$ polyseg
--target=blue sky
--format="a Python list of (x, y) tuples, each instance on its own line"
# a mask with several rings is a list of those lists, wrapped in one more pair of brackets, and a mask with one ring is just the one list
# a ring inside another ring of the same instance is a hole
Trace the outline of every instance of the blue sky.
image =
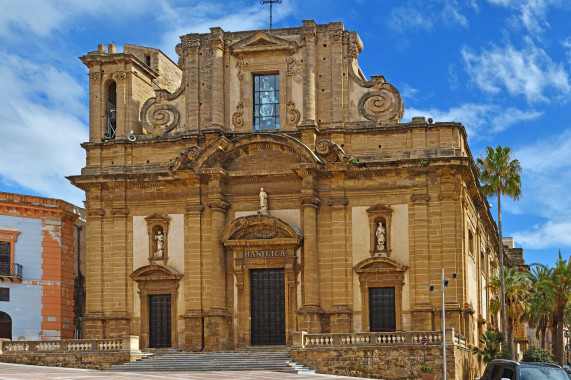
[[(357, 31), (365, 46), (358, 61), (365, 75), (382, 75), (400, 90), (405, 106), (405, 122), (416, 116), (432, 117), (435, 121), (460, 121), (467, 129), (472, 154), (478, 158), (487, 145), (510, 145), (523, 166), (523, 197), (517, 202), (502, 200), (504, 236), (514, 236), (517, 246), (524, 248), (526, 261), (553, 264), (560, 248), (566, 259), (571, 253), (571, 27), (571, 2), (564, 0), (352, 0), (284, 0), (274, 8), (274, 27), (292, 27), (301, 25), (301, 19), (313, 19), (320, 23), (342, 21), (347, 29)], [(0, 191), (49, 196), (82, 206), (83, 192), (71, 186), (64, 176), (79, 174), (85, 163), (85, 154), (79, 143), (88, 140), (88, 72), (77, 58), (103, 43), (115, 42), (121, 52), (124, 42), (159, 48), (176, 61), (175, 47), (181, 35), (193, 32), (208, 32), (210, 27), (219, 26), (228, 31), (268, 28), (270, 8), (256, 0), (211, 1), (175, 0), (86, 1), (68, 0), (1, 0), (0, 43)], [(496, 202), (492, 199), (492, 214), (496, 215)]]

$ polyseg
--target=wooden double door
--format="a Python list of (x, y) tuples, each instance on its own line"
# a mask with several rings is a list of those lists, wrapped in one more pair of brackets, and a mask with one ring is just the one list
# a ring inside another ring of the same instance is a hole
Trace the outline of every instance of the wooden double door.
[(369, 288), (369, 316), (370, 332), (379, 332), (396, 331), (396, 326), (395, 294), (395, 287), (379, 287), (377, 288)]
[(171, 347), (171, 294), (162, 294), (160, 295), (149, 295), (148, 301), (149, 309), (149, 347), (154, 348), (158, 348)]
[(250, 286), (251, 292), (250, 296), (251, 304), (250, 312), (251, 320), (251, 345), (286, 345), (285, 286), (284, 269), (252, 269), (250, 272)]

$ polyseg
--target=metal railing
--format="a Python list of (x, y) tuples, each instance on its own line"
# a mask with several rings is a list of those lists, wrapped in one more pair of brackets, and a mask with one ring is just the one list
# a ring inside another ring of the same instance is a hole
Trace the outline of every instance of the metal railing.
[(0, 263), (0, 277), (12, 277), (17, 278), (21, 280), (22, 278), (22, 265), (15, 263)]

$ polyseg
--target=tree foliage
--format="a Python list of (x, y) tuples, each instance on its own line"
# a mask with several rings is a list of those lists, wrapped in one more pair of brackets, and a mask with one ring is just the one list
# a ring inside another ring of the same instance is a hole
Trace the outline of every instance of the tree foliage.
[(531, 345), (524, 353), (522, 357), (522, 362), (541, 362), (554, 363), (552, 356), (548, 350), (532, 346)]
[(473, 353), (476, 354), (479, 362), (484, 361), (484, 363), (488, 363), (494, 359), (506, 359), (510, 357), (509, 352), (501, 349), (502, 345), (505, 345), (505, 340), (501, 332), (491, 331), (485, 331), (479, 341), (483, 344), (483, 348), (473, 347)]

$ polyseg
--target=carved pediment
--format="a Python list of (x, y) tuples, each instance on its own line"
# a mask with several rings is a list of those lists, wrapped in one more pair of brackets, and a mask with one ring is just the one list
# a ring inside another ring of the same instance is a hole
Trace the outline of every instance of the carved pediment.
[(273, 53), (281, 51), (288, 54), (293, 54), (299, 49), (299, 45), (295, 42), (286, 40), (272, 35), (262, 31), (258, 31), (248, 37), (237, 42), (230, 46), (230, 51), (232, 55), (240, 57), (249, 54), (261, 52), (273, 52)]
[(392, 208), (388, 206), (380, 204), (377, 204), (370, 207), (366, 210), (370, 215), (371, 213), (378, 214), (389, 214), (389, 216), (392, 212)]
[(234, 220), (224, 227), (219, 236), (220, 240), (226, 244), (231, 241), (242, 240), (255, 240), (259, 241), (275, 239), (288, 239), (297, 244), (300, 243), (303, 237), (303, 233), (298, 227), (279, 218), (266, 215), (252, 215), (241, 217)]
[(129, 277), (136, 281), (152, 281), (173, 280), (177, 280), (181, 279), (183, 275), (171, 267), (163, 265), (158, 265), (154, 264), (152, 265), (148, 265), (140, 268), (131, 273)]
[(354, 270), (359, 274), (363, 273), (378, 272), (404, 272), (409, 268), (400, 263), (387, 257), (374, 257), (362, 261), (358, 264), (354, 266)]

